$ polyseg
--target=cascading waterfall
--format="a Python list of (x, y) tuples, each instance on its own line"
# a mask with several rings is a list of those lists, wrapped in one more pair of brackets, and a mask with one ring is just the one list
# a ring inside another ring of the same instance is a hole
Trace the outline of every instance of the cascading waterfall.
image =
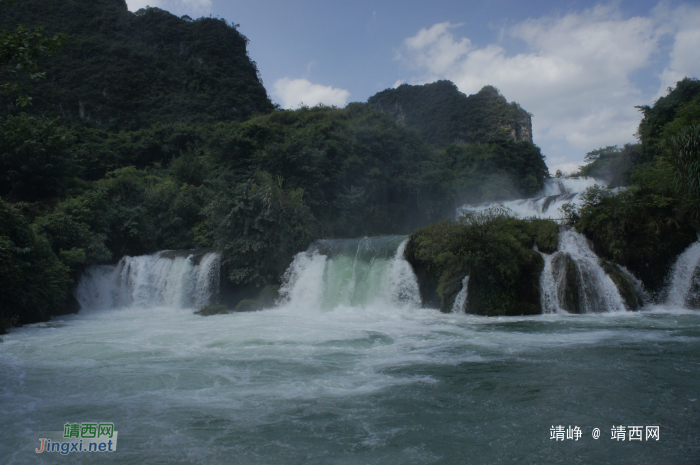
[(280, 292), (279, 303), (304, 308), (314, 308), (331, 309), (341, 306), (365, 306), (379, 302), (397, 307), (420, 306), (420, 296), (415, 275), (410, 265), (404, 258), (404, 252), (408, 239), (404, 236), (390, 236), (358, 239), (328, 240), (318, 241), (311, 245), (308, 250), (297, 255), (285, 274)]
[(679, 257), (674, 265), (671, 273), (669, 283), (666, 292), (666, 304), (671, 306), (680, 307), (692, 307), (696, 308), (700, 307), (700, 241), (691, 244)]
[(599, 259), (590, 248), (585, 237), (572, 229), (565, 229), (559, 232), (559, 244), (558, 251), (551, 255), (542, 254), (545, 260), (545, 264), (540, 283), (542, 290), (541, 294), (543, 313), (565, 312), (576, 313), (593, 313), (619, 311), (626, 308), (622, 298), (615, 284), (602, 268), (599, 263)]
[(466, 313), (466, 305), (468, 298), (468, 290), (469, 274), (463, 278), (462, 282), (462, 286), (460, 291), (456, 297), (452, 309), (452, 313)]
[(543, 190), (540, 196), (535, 198), (481, 203), (475, 205), (465, 204), (457, 209), (457, 216), (472, 212), (481, 211), (498, 204), (505, 206), (521, 218), (535, 217), (556, 219), (561, 217), (560, 207), (567, 203), (580, 204), (582, 194), (587, 188), (597, 185), (604, 187), (608, 184), (603, 181), (590, 177), (577, 177), (575, 178), (557, 178), (545, 180)]
[(218, 298), (220, 279), (220, 255), (213, 251), (162, 251), (154, 254), (134, 257), (124, 256), (117, 265), (105, 265), (89, 267), (81, 278), (76, 289), (76, 297), (83, 309), (96, 309), (135, 306), (145, 307), (166, 306), (181, 308), (200, 308), (215, 302)]

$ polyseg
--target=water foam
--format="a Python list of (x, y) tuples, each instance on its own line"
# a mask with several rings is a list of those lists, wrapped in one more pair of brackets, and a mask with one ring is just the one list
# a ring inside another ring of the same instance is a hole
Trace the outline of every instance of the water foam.
[[(551, 255), (541, 254), (545, 260), (544, 269), (540, 279), (542, 308), (544, 313), (552, 313), (565, 312), (566, 288), (567, 272), (577, 273), (575, 277), (579, 284), (578, 298), (581, 305), (582, 313), (592, 313), (623, 311), (626, 307), (617, 287), (599, 264), (599, 259), (591, 249), (585, 237), (572, 229), (565, 229), (559, 232), (559, 244), (558, 251)], [(567, 265), (567, 259), (573, 263), (573, 269)]]
[(700, 285), (700, 273), (700, 241), (692, 244), (679, 256), (674, 265), (670, 277), (670, 282), (666, 290), (667, 296), (665, 304), (676, 307), (686, 307), (691, 296), (691, 287)]
[(405, 236), (390, 236), (388, 237), (319, 241), (311, 245), (308, 250), (297, 255), (285, 274), (278, 304), (287, 305), (297, 308), (330, 310), (341, 306), (356, 307), (380, 303), (393, 307), (419, 307), (421, 302), (416, 277), (410, 265), (403, 257), (408, 240)]
[(162, 251), (155, 254), (122, 258), (117, 265), (105, 265), (88, 267), (78, 284), (75, 294), (83, 309), (98, 309), (137, 306), (145, 308), (160, 306), (166, 306), (178, 308), (200, 308), (215, 302), (218, 298), (220, 279), (220, 255), (212, 251), (199, 252), (195, 251)]
[(588, 188), (597, 185), (603, 187), (607, 185), (604, 181), (590, 177), (550, 179), (545, 180), (543, 189), (540, 196), (535, 198), (490, 202), (472, 205), (467, 203), (457, 209), (457, 217), (469, 213), (485, 210), (497, 204), (502, 205), (513, 211), (516, 216), (522, 218), (528, 218), (532, 217), (555, 219), (563, 217), (560, 208), (564, 205), (570, 203), (580, 206), (582, 193)]
[(459, 292), (454, 301), (452, 309), (452, 313), (466, 313), (466, 305), (468, 298), (468, 290), (469, 274), (463, 278), (462, 282), (462, 286)]

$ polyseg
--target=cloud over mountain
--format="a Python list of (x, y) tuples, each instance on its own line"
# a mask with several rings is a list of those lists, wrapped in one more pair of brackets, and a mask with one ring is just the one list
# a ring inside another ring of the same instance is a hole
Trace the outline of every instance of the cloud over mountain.
[(285, 77), (276, 81), (273, 86), (273, 93), (281, 102), (282, 107), (288, 109), (295, 108), (300, 105), (314, 106), (320, 103), (325, 105), (343, 107), (347, 104), (350, 92), (344, 89), (336, 88), (312, 83), (305, 79), (290, 79)]
[(515, 100), (534, 115), (533, 128), (535, 142), (545, 145), (552, 144), (550, 152), (556, 152), (556, 144), (567, 145), (583, 152), (599, 146), (632, 142), (640, 116), (633, 106), (652, 102), (654, 95), (644, 95), (633, 79), (633, 74), (649, 67), (660, 51), (660, 41), (670, 38), (673, 42), (669, 64), (659, 77), (661, 92), (685, 76), (697, 76), (700, 72), (700, 8), (687, 5), (672, 10), (661, 4), (647, 17), (622, 17), (617, 4), (557, 16), (528, 19), (505, 29), (504, 34), (526, 46), (518, 53), (511, 53), (501, 42), (476, 47), (469, 38), (458, 36), (459, 26), (448, 22), (436, 24), (404, 40), (397, 57), (414, 75), (405, 81), (412, 83), (425, 83), (440, 79), (450, 79), (466, 94), (474, 93), (487, 84), (495, 85), (509, 100)]

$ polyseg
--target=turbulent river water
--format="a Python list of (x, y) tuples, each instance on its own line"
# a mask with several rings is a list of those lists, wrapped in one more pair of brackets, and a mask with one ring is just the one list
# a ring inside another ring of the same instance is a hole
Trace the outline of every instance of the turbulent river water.
[[(83, 278), (76, 294), (85, 308), (78, 314), (11, 331), (0, 345), (0, 463), (134, 463), (338, 464), (519, 463), (698, 463), (700, 451), (700, 311), (686, 308), (687, 299), (668, 296), (663, 305), (648, 305), (636, 313), (609, 307), (603, 313), (569, 314), (554, 307), (550, 313), (529, 317), (487, 318), (422, 308), (412, 270), (402, 257), (405, 237), (319, 242), (297, 257), (287, 273), (278, 306), (263, 311), (200, 317), (192, 309), (214, 299), (219, 257), (213, 253), (174, 254), (170, 252), (124, 259), (118, 266), (93, 268)], [(117, 452), (81, 454), (35, 453), (42, 431), (62, 431), (65, 423), (110, 422), (119, 433)], [(691, 289), (697, 280), (698, 245), (679, 259), (668, 289)], [(636, 441), (612, 439), (611, 427), (659, 426), (659, 439)], [(551, 440), (551, 427), (580, 428), (580, 439)], [(586, 260), (586, 248), (570, 249)], [(600, 428), (600, 437), (594, 440), (593, 429)]]

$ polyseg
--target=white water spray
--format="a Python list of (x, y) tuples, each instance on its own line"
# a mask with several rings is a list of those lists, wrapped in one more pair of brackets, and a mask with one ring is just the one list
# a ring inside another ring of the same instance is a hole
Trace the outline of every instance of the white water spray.
[(463, 278), (462, 283), (462, 287), (460, 291), (456, 297), (451, 311), (453, 313), (466, 313), (466, 305), (468, 298), (468, 290), (469, 274)]
[(678, 258), (675, 263), (670, 277), (670, 282), (667, 291), (667, 297), (666, 301), (667, 305), (678, 307), (686, 307), (691, 296), (691, 289), (694, 285), (700, 285), (697, 281), (700, 277), (700, 240), (689, 246)]
[(457, 217), (467, 213), (485, 210), (497, 204), (502, 205), (513, 211), (516, 216), (522, 218), (536, 217), (556, 219), (562, 216), (560, 209), (564, 204), (571, 203), (578, 206), (581, 202), (581, 196), (587, 188), (597, 185), (605, 188), (606, 182), (590, 177), (547, 179), (544, 183), (544, 187), (540, 197), (483, 203), (474, 205), (466, 204), (457, 209)]
[[(622, 298), (615, 284), (602, 268), (599, 263), (599, 259), (590, 248), (585, 237), (571, 229), (567, 229), (559, 232), (559, 244), (558, 251), (551, 255), (542, 254), (545, 261), (545, 265), (540, 282), (542, 291), (541, 296), (542, 309), (544, 313), (554, 313), (567, 311), (566, 301), (572, 299), (579, 302), (579, 309), (581, 313), (594, 313), (620, 311), (626, 308)], [(578, 283), (577, 295), (572, 296), (567, 295), (567, 278)], [(566, 275), (574, 272), (573, 276)], [(575, 311), (572, 307), (568, 311)]]
[(382, 303), (395, 307), (419, 307), (421, 302), (417, 281), (411, 266), (404, 258), (404, 253), (408, 240), (403, 235), (355, 240), (341, 240), (319, 241), (311, 245), (308, 250), (297, 255), (285, 274), (280, 292), (279, 304), (287, 304), (294, 307), (306, 309), (332, 309), (338, 306), (364, 306), (375, 303)]
[(167, 306), (179, 308), (200, 308), (215, 302), (218, 296), (220, 279), (220, 255), (215, 252), (163, 251), (155, 254), (134, 257), (124, 256), (117, 265), (89, 267), (81, 278), (76, 289), (76, 297), (83, 309), (97, 309), (136, 306), (144, 307)]

